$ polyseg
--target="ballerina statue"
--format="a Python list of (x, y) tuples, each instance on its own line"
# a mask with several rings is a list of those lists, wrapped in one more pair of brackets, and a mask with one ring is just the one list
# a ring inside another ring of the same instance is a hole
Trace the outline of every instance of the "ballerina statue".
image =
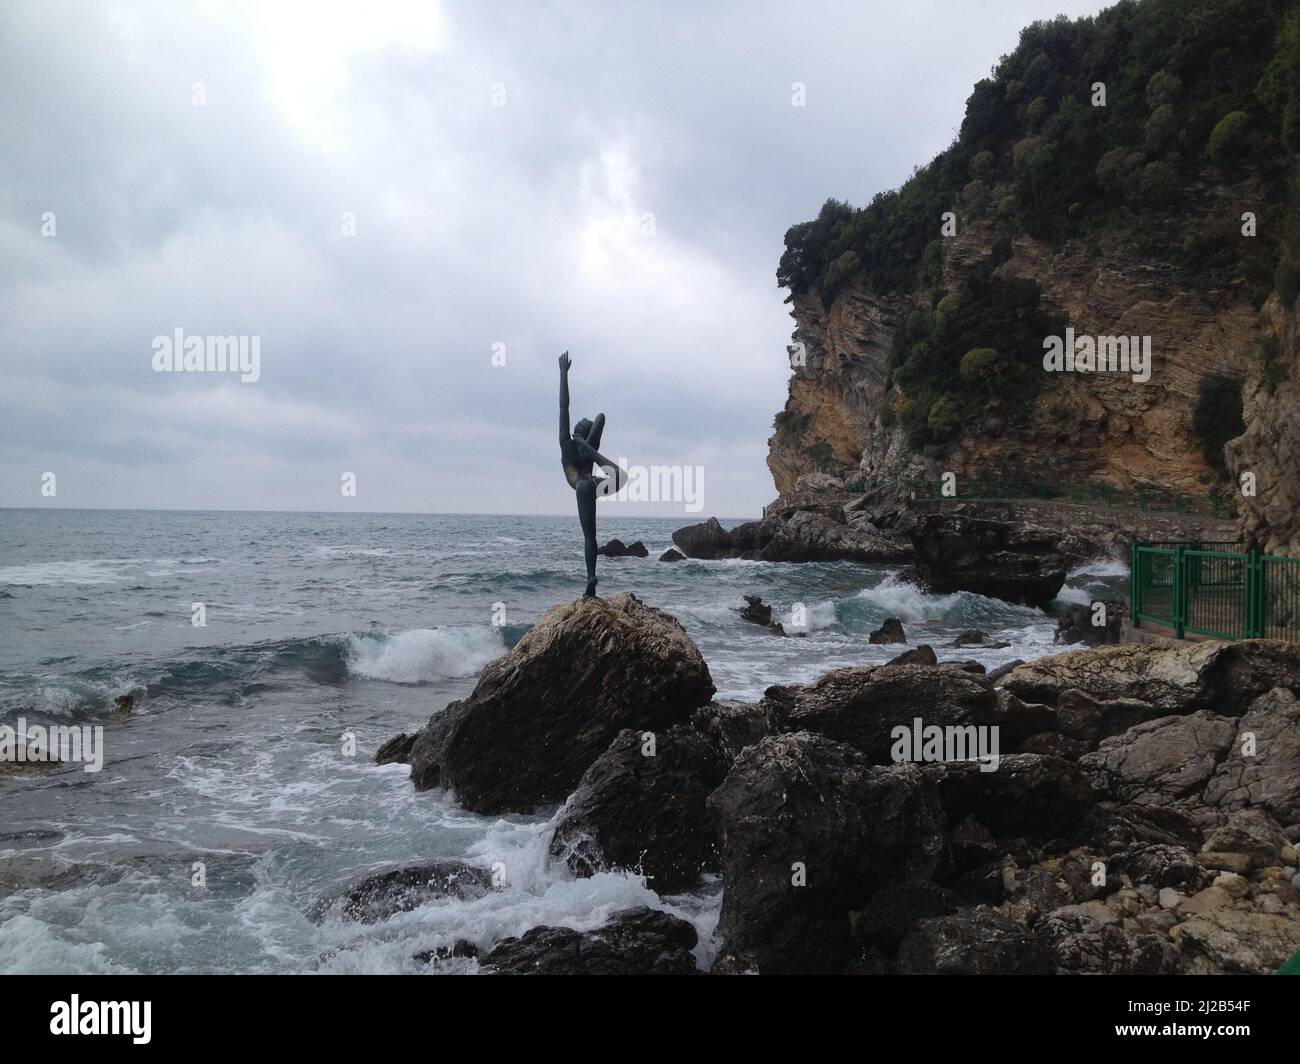
[[(621, 471), (617, 465), (600, 454), (598, 450), (605, 423), (605, 415), (599, 412), (594, 421), (583, 418), (570, 430), (568, 377), (571, 361), (567, 351), (558, 358), (561, 373), (559, 435), (562, 462), (566, 478), (576, 494), (578, 512), (584, 538), (584, 550), (588, 582), (583, 597), (595, 597), (597, 581), (595, 570), (597, 552), (595, 528), (597, 495), (614, 494), (623, 486)], [(606, 475), (598, 478), (593, 475), (594, 465), (599, 465)]]

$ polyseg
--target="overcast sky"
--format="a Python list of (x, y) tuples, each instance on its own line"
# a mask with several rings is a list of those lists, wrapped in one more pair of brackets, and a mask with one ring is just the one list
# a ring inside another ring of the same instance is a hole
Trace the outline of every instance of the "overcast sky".
[[(791, 320), (774, 276), (787, 226), (813, 216), (828, 195), (861, 204), (951, 143), (971, 89), (1035, 18), (1093, 13), (1105, 5), (1087, 0), (908, 0), (904, 3), (571, 3), (209, 2), (112, 3), (3, 0), (0, 24), (0, 506), (573, 513), (556, 443), (558, 352), (572, 352), (573, 418), (608, 414), (602, 452), (637, 465), (704, 467), (704, 515), (751, 516), (776, 494), (764, 461), (773, 416), (785, 402)], [(154, 337), (184, 334), (258, 337), (261, 377), (154, 371)], [(342, 473), (356, 474), (356, 497), (342, 497)], [(792, 106), (792, 83), (806, 85), (806, 107)], [(45, 472), (56, 474), (56, 497), (40, 494)]]

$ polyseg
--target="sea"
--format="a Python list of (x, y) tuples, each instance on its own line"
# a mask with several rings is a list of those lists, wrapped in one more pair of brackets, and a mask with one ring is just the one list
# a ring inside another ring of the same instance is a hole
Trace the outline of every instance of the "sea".
[[(417, 957), (467, 939), (481, 949), (541, 924), (593, 929), (618, 909), (645, 904), (693, 921), (702, 965), (712, 958), (722, 884), (712, 875), (689, 893), (661, 897), (633, 870), (576, 879), (546, 856), (554, 807), (527, 815), (485, 816), (464, 811), (444, 792), (415, 793), (405, 765), (374, 765), (374, 749), (395, 734), (420, 728), (449, 702), (468, 694), (481, 667), (513, 646), (546, 609), (579, 596), (585, 584), (580, 533), (575, 517), (333, 513), (0, 509), (0, 727), (102, 726), (104, 764), (96, 773), (77, 763), (0, 775), (0, 973), (473, 973), (475, 959)], [(943, 660), (978, 660), (988, 667), (1055, 653), (1053, 614), (969, 593), (929, 594), (886, 565), (659, 560), (683, 518), (638, 518), (600, 513), (599, 537), (645, 542), (649, 558), (599, 559), (600, 594), (628, 591), (679, 619), (708, 662), (720, 698), (755, 699), (771, 684), (807, 682), (838, 666), (881, 664), (905, 648), (869, 644), (868, 633), (891, 615), (902, 620), (910, 645), (929, 642)], [(369, 925), (314, 911), (317, 901), (375, 871), (450, 858), (499, 869), (499, 888), (476, 900), (442, 898)], [(1103, 559), (1071, 572), (1057, 605), (1123, 593), (1126, 565)], [(782, 639), (738, 617), (745, 593), (758, 594), (787, 625), (799, 606), (807, 635)], [(1006, 648), (949, 647), (957, 632), (979, 627)], [(129, 717), (113, 714), (121, 695), (133, 696)]]

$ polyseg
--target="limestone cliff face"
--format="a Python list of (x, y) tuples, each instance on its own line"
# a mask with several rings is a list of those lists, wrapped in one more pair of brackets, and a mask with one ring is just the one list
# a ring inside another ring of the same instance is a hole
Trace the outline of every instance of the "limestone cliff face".
[(1287, 308), (1275, 295), (1265, 304), (1266, 342), (1275, 349), (1271, 359), (1252, 358), (1247, 363), (1243, 394), (1246, 432), (1225, 447), (1229, 467), (1238, 482), (1245, 472), (1255, 475), (1255, 495), (1243, 494), (1240, 500), (1242, 538), (1271, 553), (1300, 558), (1300, 321), (1295, 304)]
[[(1063, 313), (1078, 335), (1151, 336), (1153, 359), (1150, 381), (1138, 383), (1125, 374), (1048, 373), (1025, 418), (990, 416), (968, 426), (940, 461), (910, 452), (900, 431), (880, 416), (882, 407), (906, 397), (885, 391), (886, 354), (910, 307), (929, 304), (924, 292), (909, 298), (876, 295), (857, 281), (842, 290), (828, 309), (811, 291), (793, 299), (794, 341), (804, 345), (809, 365), (794, 372), (782, 426), (770, 441), (769, 465), (779, 490), (788, 493), (798, 476), (820, 468), (837, 474), (889, 478), (956, 472), (958, 476), (1011, 475), (1053, 481), (1098, 479), (1123, 487), (1151, 486), (1191, 492), (1229, 486), (1224, 476), (1209, 469), (1193, 429), (1193, 412), (1201, 379), (1217, 372), (1245, 373), (1261, 333), (1284, 326), (1264, 322), (1239, 285), (1214, 286), (1196, 276), (1140, 255), (1116, 238), (1107, 243), (1071, 241), (1057, 250), (1031, 238), (977, 223), (944, 242), (944, 288), (954, 290), (1001, 236), (1011, 237), (1012, 255), (997, 271), (1000, 276), (1033, 278), (1041, 287), (1045, 306)], [(1248, 450), (1262, 480), (1260, 505), (1252, 509), (1252, 521), (1267, 523), (1265, 491), (1276, 509), (1295, 511), (1297, 405), (1293, 379), (1267, 396), (1256, 386), (1246, 403)], [(1300, 338), (1290, 318), (1281, 351), (1293, 365)], [(1282, 484), (1290, 467), (1290, 494)]]
[(789, 351), (793, 372), (788, 400), (769, 443), (768, 464), (780, 494), (792, 494), (799, 475), (820, 471), (842, 473), (859, 469), (866, 444), (879, 432), (878, 415), (885, 395), (886, 363), (890, 346), (910, 302), (895, 296), (879, 296), (856, 284), (843, 291), (827, 309), (814, 291), (792, 296), (792, 315), (796, 322)]

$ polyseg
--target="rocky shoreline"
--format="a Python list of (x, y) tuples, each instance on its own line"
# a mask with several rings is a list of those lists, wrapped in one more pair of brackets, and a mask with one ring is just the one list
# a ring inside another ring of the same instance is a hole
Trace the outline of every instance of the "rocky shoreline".
[[(416, 789), (448, 787), (462, 806), (480, 812), (532, 811), (558, 804), (549, 853), (578, 878), (609, 868), (640, 872), (660, 895), (690, 890), (705, 873), (722, 873), (723, 890), (713, 973), (1266, 973), (1300, 950), (1300, 647), (1275, 641), (1107, 646), (1071, 651), (1018, 666), (995, 681), (963, 666), (901, 663), (838, 669), (809, 684), (771, 687), (757, 703), (716, 700), (707, 665), (676, 619), (627, 593), (554, 607), (506, 654), (484, 668), (473, 694), (435, 714), (421, 732), (385, 743), (376, 760), (408, 762)], [(594, 932), (542, 927), (496, 945), (478, 960), (485, 972), (693, 973), (694, 927), (666, 913), (628, 909)], [(344, 894), (344, 911), (371, 913), (446, 891), (491, 890), (485, 869), (440, 864), (371, 879)], [(478, 955), (472, 944), (448, 942), (447, 955)], [(915, 733), (918, 745), (902, 760), (899, 735)], [(951, 757), (951, 741), (972, 743)]]

